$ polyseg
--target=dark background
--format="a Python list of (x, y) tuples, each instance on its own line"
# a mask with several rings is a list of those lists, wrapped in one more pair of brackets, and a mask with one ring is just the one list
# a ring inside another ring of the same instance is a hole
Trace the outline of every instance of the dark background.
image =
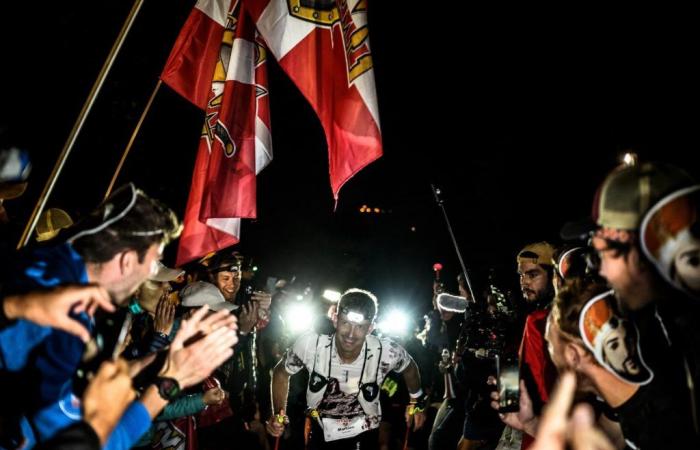
[[(429, 306), (432, 263), (441, 261), (450, 282), (458, 271), (458, 264), (441, 214), (433, 199), (429, 183), (440, 185), (465, 261), (479, 283), (493, 266), (505, 285), (515, 282), (515, 253), (527, 242), (556, 239), (563, 222), (588, 215), (594, 190), (626, 149), (638, 152), (641, 158), (674, 161), (698, 176), (698, 29), (685, 23), (686, 12), (641, 11), (522, 10), (461, 6), (459, 2), (398, 2), (374, 0), (370, 3), (370, 26), (385, 156), (350, 180), (342, 190), (337, 211), (333, 211), (324, 137), (318, 120), (291, 82), (272, 63), (270, 80), (274, 161), (258, 177), (258, 220), (244, 222), (240, 249), (260, 267), (259, 277), (296, 275), (302, 284), (311, 283), (315, 289), (361, 287), (375, 291), (385, 303), (402, 302), (419, 311)], [(23, 197), (5, 204), (16, 225), (9, 238), (16, 242), (94, 80), (130, 8), (130, 1), (30, 3), (2, 13), (0, 20), (0, 56), (2, 63), (0, 144), (30, 150), (34, 166), (30, 186)], [(48, 204), (79, 217), (101, 201), (123, 149), (155, 83), (173, 43), (194, 2), (147, 0), (114, 66)], [(140, 133), (119, 181), (132, 181), (183, 215), (203, 114), (186, 101), (163, 86)], [(381, 208), (384, 213), (360, 214), (361, 205)], [(174, 261), (174, 244), (166, 255), (166, 262)]]

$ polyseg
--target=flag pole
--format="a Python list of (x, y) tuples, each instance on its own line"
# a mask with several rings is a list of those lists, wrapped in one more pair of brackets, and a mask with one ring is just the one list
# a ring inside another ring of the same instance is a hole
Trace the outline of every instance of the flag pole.
[(100, 71), (64, 145), (57, 161), (47, 181), (21, 237), (17, 246), (17, 250), (26, 245), (34, 229), (59, 176), (70, 153), (99, 92), (134, 21), (142, 5), (144, 0), (135, 0), (127, 18), (122, 27)]
[(108, 198), (112, 191), (126, 159), (132, 147), (136, 137), (142, 125), (144, 120), (150, 109), (154, 99), (156, 96), (162, 84), (162, 80), (159, 79), (151, 94), (149, 99), (133, 131), (129, 141), (123, 153), (120, 161), (117, 167), (106, 192), (104, 198)]

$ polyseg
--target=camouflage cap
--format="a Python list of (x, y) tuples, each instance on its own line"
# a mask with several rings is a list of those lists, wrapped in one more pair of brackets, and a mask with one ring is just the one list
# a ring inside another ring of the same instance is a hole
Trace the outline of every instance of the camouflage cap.
[(638, 229), (645, 214), (655, 203), (668, 194), (676, 190), (694, 184), (693, 179), (683, 170), (670, 164), (662, 163), (642, 163), (637, 165), (619, 167), (609, 174), (601, 186), (599, 198), (594, 206), (594, 213), (597, 225), (608, 228), (626, 230), (634, 230)]

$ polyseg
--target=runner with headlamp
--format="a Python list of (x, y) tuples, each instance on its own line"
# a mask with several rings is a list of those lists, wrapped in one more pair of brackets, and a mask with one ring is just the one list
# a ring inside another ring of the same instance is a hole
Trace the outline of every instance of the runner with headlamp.
[(286, 405), (290, 377), (306, 367), (310, 375), (306, 393), (307, 407), (312, 423), (308, 449), (343, 448), (363, 449), (378, 448), (378, 429), (381, 418), (381, 409), (379, 399), (380, 386), (390, 370), (402, 373), (411, 397), (406, 413), (407, 425), (418, 429), (424, 424), (426, 395), (422, 391), (418, 367), (406, 350), (389, 338), (381, 338), (371, 335), (377, 313), (377, 299), (372, 293), (358, 289), (350, 289), (344, 293), (339, 301), (337, 311), (333, 318), (335, 332), (331, 335), (320, 335), (312, 332), (302, 335), (286, 353), (274, 370), (272, 384), (273, 416), (267, 423), (267, 429), (270, 434), (277, 437), (281, 436), (287, 422), (284, 412)]

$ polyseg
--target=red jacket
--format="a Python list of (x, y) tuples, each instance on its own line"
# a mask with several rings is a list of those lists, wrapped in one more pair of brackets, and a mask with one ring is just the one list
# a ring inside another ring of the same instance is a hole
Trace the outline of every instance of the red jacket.
[[(534, 412), (539, 415), (544, 404), (548, 402), (549, 395), (557, 377), (557, 371), (549, 355), (545, 338), (546, 323), (549, 309), (540, 309), (529, 314), (526, 319), (519, 355), (520, 359), (520, 376), (524, 381), (532, 402)], [(527, 449), (534, 442), (533, 438), (524, 433), (521, 449)]]

